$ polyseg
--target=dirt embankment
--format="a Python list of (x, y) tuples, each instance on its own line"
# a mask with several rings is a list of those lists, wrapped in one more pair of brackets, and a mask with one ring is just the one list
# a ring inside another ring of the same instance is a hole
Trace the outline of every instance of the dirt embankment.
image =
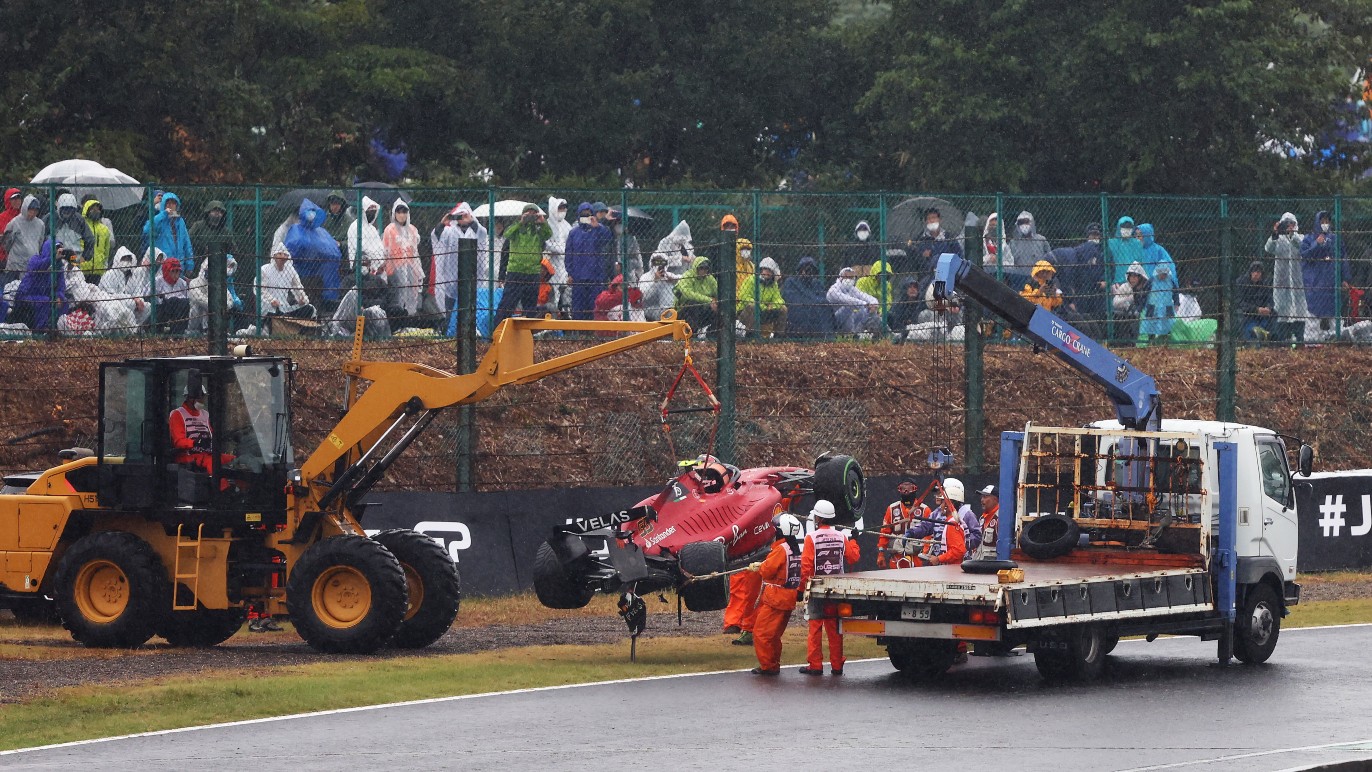
[[(738, 354), (737, 464), (809, 463), (817, 453), (832, 449), (857, 455), (871, 475), (919, 469), (930, 447), (949, 444), (965, 460), (963, 350), (946, 346), (839, 342), (820, 345), (784, 343), (743, 344)], [(658, 343), (529, 384), (502, 390), (476, 407), (477, 434), (476, 479), (480, 489), (631, 484), (662, 477), (673, 460), (658, 419), (658, 407), (682, 360), (679, 344)], [(1237, 418), (1303, 437), (1316, 445), (1322, 469), (1372, 467), (1367, 440), (1372, 417), (1372, 348), (1328, 346), (1239, 351), (1237, 377)], [(0, 344), (0, 415), (0, 471), (35, 469), (51, 465), (59, 448), (96, 442), (98, 362), (128, 357), (201, 352), (202, 341), (69, 341)], [(1106, 397), (1048, 354), (1034, 354), (1028, 346), (996, 344), (986, 348), (984, 448), (988, 465), (995, 463), (999, 433), (1027, 423), (1075, 425), (1114, 415)], [(345, 343), (270, 341), (257, 345), (266, 352), (293, 356), (299, 364), (294, 393), (296, 458), (310, 453), (341, 415), (344, 380), (338, 367), (349, 351)], [(1168, 418), (1214, 418), (1216, 407), (1216, 355), (1212, 349), (1123, 350), (1132, 363), (1158, 380)], [(455, 482), (457, 410), (450, 410), (437, 420), (387, 475), (383, 488), (449, 490)], [(394, 341), (367, 345), (366, 358), (420, 362), (453, 371), (456, 356), (452, 341)], [(676, 456), (692, 455), (708, 446), (709, 428), (703, 420), (682, 417), (675, 426)], [(714, 348), (697, 343), (694, 358), (708, 380), (714, 381)], [(540, 342), (539, 358), (566, 353), (586, 343)], [(700, 396), (684, 386), (678, 404), (700, 404)]]

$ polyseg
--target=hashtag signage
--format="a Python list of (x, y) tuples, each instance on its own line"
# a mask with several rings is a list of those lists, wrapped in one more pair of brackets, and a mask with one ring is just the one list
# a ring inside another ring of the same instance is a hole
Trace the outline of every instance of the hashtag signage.
[(1300, 541), (1298, 566), (1301, 571), (1345, 569), (1364, 569), (1372, 566), (1372, 471), (1317, 475), (1306, 481), (1298, 477), (1296, 485)]

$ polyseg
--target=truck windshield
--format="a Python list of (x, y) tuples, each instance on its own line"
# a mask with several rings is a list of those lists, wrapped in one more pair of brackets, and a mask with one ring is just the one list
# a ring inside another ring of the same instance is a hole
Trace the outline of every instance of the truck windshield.
[(263, 467), (293, 463), (285, 398), (285, 379), (282, 367), (277, 363), (241, 363), (234, 366), (232, 380), (225, 388), (224, 427), (220, 434), (225, 444), (224, 450), (234, 455), (239, 463), (255, 471), (261, 471)]

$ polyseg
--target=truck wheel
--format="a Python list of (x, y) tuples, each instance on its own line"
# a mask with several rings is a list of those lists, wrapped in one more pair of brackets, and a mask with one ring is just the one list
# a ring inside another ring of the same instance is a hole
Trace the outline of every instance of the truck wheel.
[(1234, 623), (1234, 656), (1245, 664), (1260, 664), (1268, 660), (1275, 648), (1279, 636), (1282, 610), (1280, 599), (1268, 584), (1259, 584), (1248, 587), (1243, 605)]
[(404, 620), (391, 645), (400, 648), (424, 648), (440, 638), (451, 626), (459, 611), (461, 593), (458, 569), (448, 553), (431, 538), (413, 530), (395, 529), (378, 533), (372, 538), (387, 548), (399, 561), (407, 582), (408, 604)]
[(48, 597), (41, 597), (12, 599), (8, 601), (9, 607), (17, 622), (26, 625), (46, 625), (60, 623), (60, 618), (56, 602)]
[(814, 473), (814, 489), (816, 498), (830, 501), (834, 505), (836, 514), (835, 525), (852, 525), (863, 515), (865, 504), (865, 481), (859, 462), (850, 456), (840, 455), (819, 461)]
[(319, 541), (307, 550), (292, 569), (287, 585), (287, 607), (296, 630), (310, 646), (320, 652), (362, 654), (374, 652), (390, 641), (398, 631), (407, 611), (407, 586), (404, 572), (395, 556), (379, 543), (363, 536), (341, 535)]
[(575, 577), (569, 575), (550, 544), (546, 542), (541, 544), (536, 554), (533, 570), (533, 576), (535, 592), (541, 604), (548, 608), (563, 609), (577, 609), (585, 607), (594, 595), (594, 590), (585, 586)]
[(1066, 648), (1040, 649), (1035, 650), (1035, 665), (1044, 679), (1055, 682), (1096, 680), (1103, 673), (1105, 656), (1104, 637), (1100, 628), (1092, 625), (1085, 625), (1069, 631), (1064, 642)]
[(1103, 655), (1108, 655), (1112, 653), (1118, 645), (1119, 639), (1119, 635), (1107, 635), (1102, 638), (1101, 650)]
[[(724, 610), (729, 603), (729, 577), (723, 576), (680, 586), (678, 591), (687, 609), (696, 612)], [(684, 545), (679, 554), (679, 565), (682, 572), (697, 576), (724, 571), (726, 567), (726, 551), (723, 543), (715, 541), (695, 542)]]
[(1020, 534), (1019, 545), (1026, 555), (1039, 560), (1048, 560), (1068, 554), (1078, 544), (1081, 529), (1073, 518), (1064, 514), (1051, 514), (1039, 517), (1024, 527)]
[(90, 647), (129, 648), (140, 646), (151, 638), (170, 605), (170, 591), (165, 569), (150, 545), (131, 533), (105, 530), (80, 538), (63, 556), (55, 577), (56, 600), (63, 625), (78, 642)]
[(172, 647), (191, 647), (202, 648), (215, 646), (227, 640), (237, 633), (245, 621), (247, 612), (246, 608), (210, 609), (201, 607), (193, 611), (173, 611), (164, 615), (157, 628), (157, 634), (163, 637)]
[(888, 645), (888, 656), (893, 666), (905, 676), (918, 681), (928, 681), (942, 677), (955, 662), (958, 654), (957, 642), (952, 640), (932, 639), (899, 639), (891, 641)]

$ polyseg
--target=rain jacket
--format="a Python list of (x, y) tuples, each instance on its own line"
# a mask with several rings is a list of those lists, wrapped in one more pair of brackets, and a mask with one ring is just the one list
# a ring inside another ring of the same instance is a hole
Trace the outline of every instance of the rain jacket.
[(1013, 267), (1014, 263), (1011, 249), (1007, 241), (1003, 241), (999, 230), (998, 217), (994, 212), (987, 216), (983, 229), (983, 267), (989, 270), (996, 268), (1000, 263), (1007, 267)]
[[(608, 267), (613, 250), (613, 233), (610, 228), (600, 224), (587, 225), (579, 222), (574, 224), (567, 237), (565, 250), (567, 270), (572, 280), (577, 282), (602, 283), (610, 278)], [(531, 272), (537, 273), (537, 263)]]
[(393, 303), (412, 315), (418, 313), (424, 278), (419, 253), (420, 234), (407, 215), (407, 222), (402, 225), (397, 222), (397, 212), (402, 205), (408, 209), (408, 205), (398, 197), (392, 204), (390, 223), (386, 227), (382, 236), (383, 247), (386, 258), (384, 270), (390, 284)]
[[(322, 223), (323, 229), (336, 241), (336, 245), (341, 244), (347, 236), (348, 230), (355, 220), (354, 216), (350, 213), (347, 199), (340, 191), (333, 191), (328, 195), (324, 208), (324, 219)], [(328, 207), (329, 199), (336, 199), (344, 202), (338, 214), (330, 214)], [(339, 245), (340, 254), (343, 248)]]
[(1153, 227), (1146, 223), (1139, 226), (1143, 254), (1142, 267), (1147, 272), (1150, 283), (1150, 290), (1140, 331), (1144, 335), (1167, 335), (1171, 333), (1176, 310), (1176, 291), (1179, 286), (1175, 263), (1165, 248), (1155, 242)]
[(686, 220), (682, 220), (675, 226), (671, 232), (660, 241), (652, 256), (660, 255), (666, 258), (668, 271), (680, 274), (690, 267), (695, 256), (690, 228)]
[(1285, 212), (1280, 219), (1292, 223), (1291, 233), (1270, 236), (1264, 246), (1264, 251), (1275, 257), (1272, 275), (1273, 297), (1273, 310), (1281, 322), (1304, 322), (1309, 315), (1303, 275), (1301, 268), (1300, 249), (1302, 238), (1298, 231), (1298, 223), (1293, 213)]
[[(1260, 262), (1255, 261), (1250, 265), (1248, 270), (1238, 283), (1235, 299), (1235, 307), (1238, 313), (1246, 320), (1257, 320), (1270, 319), (1272, 315), (1263, 316), (1258, 313), (1258, 309), (1263, 308), (1271, 309), (1273, 304), (1273, 294), (1272, 287)], [(1263, 270), (1263, 275), (1256, 283), (1252, 280), (1251, 276), (1254, 269)]]
[(292, 262), (301, 279), (320, 279), (323, 289), (323, 300), (333, 302), (338, 300), (339, 277), (338, 270), (341, 260), (341, 253), (335, 240), (322, 226), (326, 217), (326, 211), (308, 199), (303, 199), (298, 210), (299, 221), (289, 229), (284, 245), (292, 256)]
[(657, 321), (665, 310), (673, 307), (675, 303), (675, 281), (682, 277), (670, 270), (670, 265), (664, 268), (664, 274), (660, 279), (651, 264), (641, 277), (637, 285), (642, 295), (642, 304), (646, 320)]
[[(259, 277), (259, 287), (261, 314), (289, 313), (311, 302), (293, 263), (293, 259), (285, 261), (284, 267), (278, 270), (275, 259), (271, 259), (261, 267)], [(272, 247), (273, 256), (285, 249), (289, 255), (289, 249), (280, 245)]]
[[(32, 316), (31, 328), (35, 330), (46, 330), (51, 328), (54, 316), (63, 314), (68, 309), (65, 302), (66, 294), (65, 272), (54, 255), (55, 245), (52, 239), (43, 240), (40, 252), (29, 259), (26, 265), (26, 271), (15, 294), (15, 306), (28, 305)], [(55, 304), (57, 308), (55, 314), (51, 311)]]
[(1118, 284), (1126, 281), (1129, 266), (1136, 262), (1143, 263), (1143, 248), (1136, 234), (1126, 239), (1119, 236), (1119, 229), (1126, 226), (1132, 228), (1136, 225), (1131, 217), (1123, 216), (1117, 222), (1115, 235), (1107, 241), (1107, 269), (1112, 284)]
[(47, 232), (47, 220), (41, 216), (26, 218), (23, 213), (29, 210), (32, 204), (39, 201), (34, 195), (27, 195), (23, 202), (20, 215), (11, 220), (4, 232), (3, 243), (7, 256), (5, 266), (5, 270), (19, 275), (26, 270), (30, 259), (41, 252)]
[[(212, 200), (207, 205), (202, 217), (190, 226), (189, 233), (197, 249), (199, 256), (205, 258), (221, 258), (240, 252), (235, 235), (229, 225), (226, 208), (222, 201)], [(225, 215), (217, 226), (212, 224), (208, 215), (216, 209)]]
[[(1036, 278), (1031, 278), (1031, 282), (1024, 285), (1020, 295), (1035, 304), (1049, 311), (1054, 311), (1062, 305), (1064, 301), (1061, 290), (1054, 284), (1040, 285)], [(1051, 262), (1047, 260), (1039, 260), (1033, 267), (1031, 275), (1035, 275), (1042, 271), (1047, 271), (1055, 277), (1057, 272)]]
[[(66, 279), (67, 296), (73, 304), (88, 304), (93, 311), (92, 329), (107, 332), (131, 332), (141, 321), (138, 312), (138, 302), (131, 296), (107, 292), (101, 285), (87, 281), (81, 269), (71, 264), (68, 268)], [(127, 262), (132, 265), (133, 254), (126, 249), (120, 253), (127, 256)]]
[(99, 287), (107, 293), (113, 296), (133, 298), (145, 298), (151, 294), (151, 288), (146, 257), (139, 266), (132, 251), (124, 247), (118, 247), (111, 265), (101, 277)]
[(113, 230), (112, 222), (108, 218), (102, 217), (97, 221), (90, 218), (91, 210), (97, 206), (104, 207), (97, 199), (91, 199), (85, 203), (82, 209), (82, 213), (94, 237), (94, 244), (91, 256), (91, 261), (82, 268), (97, 282), (99, 277), (107, 268), (114, 249)]
[(344, 251), (347, 257), (344, 267), (351, 274), (354, 270), (359, 241), (361, 245), (363, 260), (363, 273), (373, 272), (384, 264), (385, 252), (382, 239), (375, 222), (366, 221), (366, 211), (372, 207), (376, 207), (380, 218), (380, 208), (378, 203), (365, 195), (362, 200), (363, 208), (363, 216), (355, 220), (349, 225), (344, 244)]
[[(920, 225), (920, 231), (907, 246), (912, 272), (933, 272), (940, 255), (947, 253), (957, 254), (960, 258), (963, 254), (962, 239), (951, 235), (940, 226), (937, 232), (931, 234), (924, 226)], [(905, 272), (897, 269), (898, 273)]]
[(539, 275), (544, 245), (552, 236), (552, 229), (546, 222), (525, 224), (521, 219), (507, 228), (503, 235), (506, 242), (506, 255), (502, 262), (505, 264), (505, 274)]
[(877, 298), (863, 291), (860, 286), (861, 280), (844, 279), (841, 275), (826, 292), (826, 301), (833, 306), (872, 306), (880, 303)]
[[(757, 260), (751, 240), (744, 238), (737, 238), (735, 244), (735, 265), (737, 277), (736, 287), (741, 287), (746, 277), (752, 276), (756, 270), (755, 261)], [(744, 250), (748, 250), (750, 254), (746, 258), (742, 255)]]
[[(875, 302), (879, 304), (883, 303), (887, 309), (891, 306), (894, 295), (894, 282), (890, 274), (889, 265), (883, 266), (882, 262), (878, 261), (872, 265), (869, 275), (859, 278), (856, 284), (857, 289), (869, 296), (876, 298)], [(884, 293), (880, 276), (882, 273), (886, 274)]]
[[(826, 289), (823, 279), (816, 275), (810, 276), (797, 272), (787, 278), (780, 291), (788, 308), (788, 334), (807, 336), (831, 336), (834, 331), (834, 314), (826, 304)], [(799, 267), (810, 266), (818, 270), (818, 264), (813, 257), (802, 257)]]
[(762, 283), (758, 274), (749, 274), (741, 283), (738, 289), (737, 308), (739, 312), (752, 308), (756, 297), (762, 311), (774, 311), (785, 307), (785, 301), (781, 291), (781, 272), (778, 264), (771, 257), (763, 259), (758, 266), (759, 270), (766, 268), (773, 270), (774, 280), (769, 284)]
[(92, 260), (96, 243), (96, 238), (88, 223), (79, 210), (75, 195), (65, 192), (58, 197), (57, 215), (54, 224), (56, 240), (65, 247), (73, 250), (81, 255), (82, 263), (88, 263)]
[[(851, 243), (846, 247), (842, 258), (849, 265), (866, 265), (880, 260), (882, 253), (882, 246), (878, 241), (878, 235), (868, 221), (860, 220), (855, 224)], [(857, 238), (857, 233), (865, 226), (870, 235), (866, 241), (862, 241)]]
[[(9, 223), (21, 214), (23, 203), (22, 199), (15, 202), (14, 196), (22, 192), (17, 188), (10, 188), (5, 191), (3, 201), (4, 209), (0, 211), (0, 234), (4, 233)], [(3, 238), (0, 238), (0, 269), (5, 269), (7, 261), (7, 254)]]
[[(1034, 216), (1029, 211), (1020, 211), (1015, 223), (1006, 228), (1006, 242), (1014, 258), (1014, 267), (1029, 271), (1032, 266), (1040, 260), (1046, 259), (1051, 250), (1051, 246), (1046, 238), (1037, 232)], [(1029, 220), (1029, 236), (1020, 235), (1018, 221), (1025, 218)]]
[[(170, 257), (179, 260), (185, 274), (193, 274), (195, 265), (193, 249), (185, 219), (180, 213), (183, 208), (179, 199), (174, 193), (164, 193), (162, 208), (151, 222), (151, 244)], [(168, 201), (176, 201), (178, 205), (178, 216), (171, 217), (165, 208)], [(149, 230), (145, 225), (145, 236)]]
[[(458, 295), (458, 271), (461, 240), (475, 240), (476, 256), (476, 277), (479, 284), (490, 282), (492, 269), (490, 257), (490, 235), (486, 228), (474, 217), (468, 226), (463, 227), (452, 221), (439, 232), (437, 241), (433, 242), (433, 260), (432, 287), (434, 298), (441, 303), (447, 299), (457, 300)], [(450, 212), (454, 215), (471, 214), (473, 209), (463, 201)]]
[(549, 282), (553, 289), (559, 295), (559, 306), (561, 306), (561, 296), (564, 292), (568, 279), (565, 257), (566, 240), (572, 228), (559, 208), (568, 201), (550, 195), (548, 202), (548, 224), (552, 231), (552, 236), (545, 245), (545, 256), (554, 267)]
[[(624, 294), (623, 289), (623, 279), (622, 275), (617, 275), (611, 282), (607, 289), (602, 291), (596, 298), (594, 306), (594, 319), (603, 321), (616, 320), (623, 320), (622, 306)], [(631, 287), (628, 293), (631, 312), (630, 317), (637, 315), (637, 310), (642, 309), (643, 293), (636, 287)]]
[(918, 292), (912, 299), (908, 293), (908, 288), (912, 286), (919, 288), (919, 280), (913, 276), (906, 276), (900, 280), (895, 303), (891, 306), (888, 316), (888, 324), (894, 330), (904, 329), (909, 325), (918, 323), (920, 314), (925, 308), (925, 302)]
[(696, 258), (692, 264), (690, 273), (682, 278), (676, 283), (675, 290), (678, 307), (690, 304), (708, 304), (716, 300), (718, 295), (718, 288), (717, 279), (712, 274), (701, 278), (695, 274), (700, 267), (710, 268), (710, 262), (708, 258), (702, 256)]
[[(1339, 236), (1333, 232), (1323, 233), (1320, 227), (1321, 220), (1329, 216), (1329, 212), (1321, 211), (1316, 214), (1314, 229), (1304, 237), (1301, 245), (1302, 271), (1308, 310), (1313, 317), (1332, 318), (1335, 314), (1337, 289), (1335, 285), (1336, 263), (1343, 263), (1345, 256)], [(1321, 235), (1325, 236), (1322, 244), (1318, 241)], [(1346, 267), (1342, 267), (1346, 282)]]

